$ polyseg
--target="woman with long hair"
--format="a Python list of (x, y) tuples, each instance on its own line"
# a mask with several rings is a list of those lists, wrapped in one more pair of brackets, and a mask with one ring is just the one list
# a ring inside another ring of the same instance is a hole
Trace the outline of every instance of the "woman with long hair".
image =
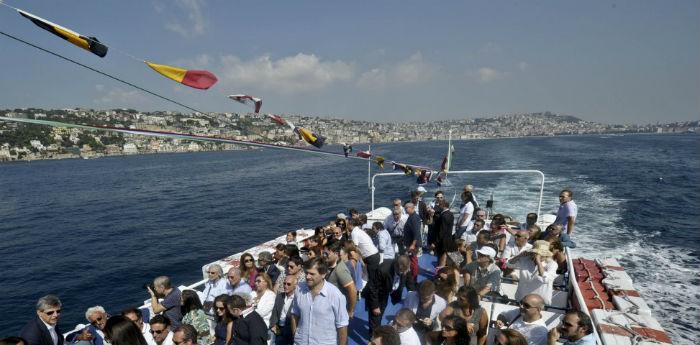
[(442, 330), (440, 333), (438, 344), (445, 345), (469, 345), (471, 341), (467, 327), (467, 321), (459, 316), (447, 316), (442, 324)]
[(456, 300), (456, 293), (458, 289), (458, 284), (454, 273), (454, 269), (449, 266), (444, 266), (439, 269), (435, 278), (436, 294), (444, 299), (449, 303)]
[(182, 291), (181, 298), (181, 313), (183, 316), (182, 323), (192, 325), (197, 331), (197, 342), (200, 344), (208, 344), (210, 332), (209, 324), (205, 313), (203, 307), (197, 294), (194, 290), (186, 290)]
[(231, 315), (227, 306), (231, 296), (225, 295), (220, 295), (215, 298), (214, 302), (215, 318), (216, 322), (213, 345), (230, 345), (233, 338), (233, 316)]
[(488, 318), (486, 310), (479, 304), (480, 298), (477, 291), (472, 286), (461, 286), (457, 293), (457, 300), (449, 304), (441, 313), (439, 317), (442, 323), (448, 316), (456, 316), (466, 320), (466, 327), (473, 343), (480, 345), (485, 344), (487, 338), (488, 322)]
[(246, 252), (242, 254), (240, 258), (239, 265), (241, 272), (241, 278), (247, 282), (254, 291), (255, 288), (255, 279), (258, 273), (257, 267), (255, 265), (255, 260), (252, 254)]
[(351, 273), (353, 273), (353, 279), (355, 283), (357, 291), (361, 291), (365, 284), (366, 280), (367, 279), (363, 279), (366, 275), (362, 258), (356, 245), (351, 241), (345, 241), (341, 249), (340, 253), (341, 259), (345, 262), (349, 262), (352, 267)]
[(136, 324), (126, 317), (121, 315), (116, 315), (107, 319), (104, 330), (104, 337), (106, 341), (113, 345), (148, 345), (148, 344), (141, 331), (136, 325)]

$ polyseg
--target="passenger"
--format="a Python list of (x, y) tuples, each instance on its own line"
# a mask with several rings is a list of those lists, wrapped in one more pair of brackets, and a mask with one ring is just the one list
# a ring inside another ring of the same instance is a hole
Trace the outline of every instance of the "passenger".
[(360, 214), (356, 209), (352, 208), (348, 210), (349, 215), (350, 213), (350, 219), (348, 220), (355, 220), (355, 221), (359, 220)]
[(305, 281), (305, 277), (303, 270), (303, 262), (300, 256), (296, 256), (289, 259), (288, 261), (286, 270), (282, 272), (279, 276), (277, 281), (275, 284), (276, 288), (272, 290), (279, 293), (284, 291), (284, 286), (283, 282), (287, 276), (294, 276), (299, 283)]
[(208, 279), (203, 290), (203, 294), (205, 297), (203, 301), (203, 308), (206, 313), (213, 315), (213, 301), (216, 296), (227, 293), (226, 286), (227, 288), (227, 283), (226, 279), (223, 279), (223, 270), (221, 266), (215, 263), (208, 266), (206, 270), (208, 275)]
[(503, 277), (509, 276), (514, 279), (518, 280), (518, 271), (511, 268), (507, 267), (507, 262), (511, 259), (526, 251), (532, 249), (532, 245), (528, 243), (530, 232), (526, 230), (518, 230), (514, 236), (515, 240), (509, 243), (506, 248), (501, 258), (502, 262), (501, 267), (503, 271)]
[[(173, 335), (170, 328), (171, 326), (170, 319), (169, 319), (163, 315), (156, 315), (149, 320), (150, 327), (149, 333), (150, 332), (153, 338), (156, 345), (173, 345), (172, 339)], [(223, 343), (216, 344), (214, 345), (222, 345)]]
[(510, 268), (518, 270), (519, 281), (515, 296), (515, 300), (520, 300), (529, 294), (537, 294), (543, 299), (545, 304), (550, 305), (551, 303), (553, 291), (553, 283), (557, 276), (557, 263), (552, 260), (553, 253), (549, 249), (549, 243), (538, 239), (531, 250), (522, 253), (511, 259), (507, 265)]
[(447, 316), (443, 323), (442, 330), (435, 331), (428, 336), (429, 344), (452, 345), (469, 345), (471, 342), (466, 320), (457, 316)]
[(418, 291), (413, 291), (408, 293), (405, 300), (403, 301), (402, 308), (410, 309), (415, 315), (416, 320), (413, 324), (413, 328), (418, 335), (420, 339), (424, 339), (429, 332), (435, 330), (438, 324), (438, 317), (448, 304), (442, 297), (435, 294), (436, 289), (434, 283), (429, 280), (424, 280), (419, 284)]
[(527, 341), (528, 345), (547, 345), (547, 326), (540, 312), (544, 309), (545, 304), (544, 300), (539, 295), (533, 294), (529, 294), (520, 301), (520, 308), (507, 311), (498, 315), (496, 323), (497, 327), (502, 329), (506, 328), (518, 331)]
[(404, 233), (403, 242), (406, 247), (405, 253), (408, 255), (411, 260), (411, 271), (415, 280), (417, 276), (419, 268), (418, 265), (418, 257), (421, 246), (422, 227), (420, 217), (415, 212), (415, 206), (411, 203), (406, 203), (406, 209), (408, 218), (404, 227)]
[[(155, 314), (163, 313), (170, 321), (170, 325), (176, 327), (180, 325), (182, 317), (180, 305), (181, 303), (181, 293), (178, 288), (171, 286), (170, 278), (166, 276), (160, 276), (154, 279), (153, 284), (155, 291), (151, 290), (150, 286), (147, 287), (149, 293), (151, 297), (151, 308)], [(163, 299), (160, 303), (157, 297), (162, 297)]]
[(287, 244), (296, 245), (297, 245), (297, 232), (294, 230), (287, 232), (286, 236), (286, 240)]
[(143, 315), (142, 311), (138, 308), (129, 308), (122, 311), (121, 315), (131, 320), (137, 327), (141, 332), (148, 345), (154, 345), (155, 341), (150, 331), (150, 324), (143, 321)]
[(413, 291), (416, 290), (416, 282), (411, 272), (410, 266), (411, 262), (409, 257), (406, 255), (401, 255), (394, 261), (393, 274), (392, 273), (393, 278), (392, 291), (390, 296), (392, 304), (396, 304), (401, 302), (404, 288), (409, 291)]
[(520, 224), (519, 228), (521, 229), (519, 230), (528, 230), (533, 226), (537, 228), (538, 232), (542, 230), (539, 227), (536, 223), (538, 219), (538, 217), (537, 213), (528, 213), (526, 216), (526, 222)]
[(25, 325), (20, 332), (20, 337), (27, 340), (27, 343), (33, 345), (61, 345), (65, 342), (61, 331), (57, 325), (60, 318), (62, 304), (58, 297), (54, 295), (47, 295), (40, 298), (36, 304), (36, 316)]
[(552, 258), (557, 264), (557, 274), (560, 275), (566, 273), (568, 270), (567, 261), (567, 257), (565, 252), (564, 247), (560, 241), (551, 241), (550, 244), (550, 250), (553, 254)]
[(340, 227), (336, 225), (335, 225), (331, 227), (332, 239), (329, 241), (329, 245), (335, 242), (347, 241), (347, 237)]
[(402, 215), (406, 215), (407, 214), (402, 202), (402, 200), (398, 198), (396, 198), (392, 200), (392, 209), (400, 209)]
[(85, 316), (89, 324), (84, 326), (76, 331), (71, 333), (66, 336), (66, 340), (68, 343), (81, 345), (85, 344), (90, 345), (92, 344), (97, 345), (101, 345), (105, 344), (104, 336), (104, 330), (108, 317), (108, 316), (105, 310), (102, 306), (95, 306), (87, 309)]
[(501, 271), (494, 263), (494, 259), (497, 251), (492, 247), (488, 245), (484, 245), (481, 249), (477, 250), (477, 260), (463, 267), (462, 272), (465, 286), (470, 286), (474, 288), (482, 298), (490, 293), (500, 294)]
[(384, 225), (380, 222), (374, 222), (372, 225), (371, 232), (375, 234), (378, 240), (377, 247), (381, 255), (381, 262), (382, 266), (386, 267), (385, 262), (390, 267), (393, 261), (395, 256), (395, 252), (390, 233), (382, 226)]
[(235, 321), (233, 324), (233, 336), (231, 344), (263, 345), (268, 344), (269, 333), (267, 325), (261, 316), (251, 305), (249, 300), (240, 295), (234, 295), (228, 300), (227, 307), (228, 311), (232, 316)]
[[(228, 306), (231, 296), (225, 295), (220, 295), (215, 298), (214, 306), (215, 310), (215, 319), (216, 323), (213, 338), (213, 345), (227, 345), (231, 343), (233, 336), (233, 326), (234, 322), (233, 316), (230, 312)], [(232, 296), (238, 296), (237, 294)]]
[(576, 244), (570, 238), (570, 236), (563, 232), (562, 225), (554, 223), (547, 227), (546, 231), (540, 235), (540, 239), (551, 242), (557, 240), (561, 242), (564, 247), (575, 248)]
[(468, 192), (472, 194), (472, 200), (473, 198), (475, 208), (478, 208), (479, 206), (476, 196), (474, 192), (474, 187), (470, 184), (468, 184), (464, 186), (462, 194)]
[(480, 231), (477, 235), (476, 241), (467, 246), (465, 256), (465, 260), (462, 264), (462, 270), (465, 265), (470, 264), (475, 261), (476, 261), (477, 257), (477, 251), (490, 243), (490, 232), (486, 231)]
[(390, 233), (392, 241), (399, 253), (405, 253), (405, 248), (403, 244), (403, 239), (404, 227), (406, 222), (408, 218), (408, 215), (402, 213), (402, 208), (395, 207), (392, 211), (392, 214), (386, 217), (383, 224), (384, 228)]
[(340, 228), (346, 239), (348, 239), (347, 234), (349, 229), (347, 220), (345, 218), (341, 218), (336, 221), (336, 226), (338, 226)]
[(401, 345), (401, 341), (400, 337), (398, 333), (392, 326), (388, 325), (384, 325), (375, 329), (372, 334), (370, 343), (376, 345)]
[(412, 203), (416, 206), (416, 211), (424, 224), (426, 224), (428, 216), (428, 208), (427, 204), (423, 201), (423, 196), (426, 191), (424, 187), (419, 186), (417, 190), (411, 192), (411, 196), (410, 201)]
[(531, 225), (527, 230), (529, 234), (529, 243), (534, 243), (534, 241), (540, 238), (542, 234), (541, 228), (540, 227), (536, 225)]
[(346, 308), (349, 318), (352, 319), (354, 315), (355, 306), (357, 302), (357, 291), (352, 274), (348, 268), (341, 260), (340, 254), (342, 246), (342, 242), (335, 242), (324, 250), (323, 256), (330, 272), (325, 278), (327, 281), (335, 286), (342, 292), (346, 299)]
[(399, 335), (401, 341), (401, 345), (421, 345), (422, 343), (417, 333), (413, 327), (416, 321), (416, 318), (414, 312), (407, 308), (401, 308), (397, 313), (391, 325), (392, 325)]
[(438, 271), (435, 280), (437, 294), (449, 303), (456, 299), (456, 293), (458, 290), (459, 286), (458, 282), (462, 280), (459, 274), (459, 271), (455, 265), (452, 264), (447, 266), (441, 267)]
[(446, 252), (456, 251), (456, 248), (453, 236), (454, 224), (454, 216), (450, 209), (449, 203), (444, 199), (439, 203), (440, 207), (440, 214), (437, 219), (438, 223), (437, 226), (438, 228), (434, 251), (435, 255), (438, 259), (438, 267), (443, 267), (446, 263)]
[(199, 339), (197, 331), (192, 325), (184, 324), (174, 330), (173, 335), (173, 343), (179, 345), (193, 345), (198, 344), (198, 339)]
[(28, 342), (24, 339), (20, 337), (8, 337), (0, 340), (0, 345), (29, 345)]
[(461, 205), (459, 216), (455, 224), (456, 231), (455, 232), (455, 238), (461, 238), (469, 229), (470, 222), (473, 227), (472, 218), (476, 207), (473, 196), (471, 191), (466, 191), (462, 193), (462, 207)]
[(548, 345), (554, 345), (559, 343), (557, 341), (561, 336), (568, 340), (563, 345), (595, 345), (596, 343), (593, 333), (593, 326), (590, 317), (584, 313), (579, 311), (568, 311), (558, 329), (554, 328), (550, 330), (547, 339)]
[(286, 276), (282, 285), (284, 291), (277, 294), (271, 316), (270, 320), (271, 330), (274, 335), (274, 345), (292, 345), (294, 342), (291, 325), (291, 305), (298, 285), (298, 281), (296, 277), (292, 275)]
[(315, 246), (309, 250), (306, 255), (307, 255), (307, 261), (315, 258), (319, 258), (321, 255), (321, 247), (319, 246)]
[(442, 209), (440, 205), (443, 200), (445, 200), (444, 193), (438, 189), (434, 195), (434, 200), (430, 203), (428, 212), (432, 215), (431, 216), (430, 224), (428, 226), (428, 231), (426, 240), (425, 247), (430, 251), (434, 250), (440, 229), (439, 219)]
[(528, 345), (528, 343), (524, 336), (517, 331), (512, 329), (503, 329), (499, 331), (496, 337), (496, 345)]
[(351, 240), (344, 242), (340, 253), (342, 262), (345, 262), (352, 274), (355, 284), (357, 291), (361, 291), (364, 287), (366, 282), (363, 263), (362, 258), (357, 248)]
[(129, 319), (123, 316), (120, 315), (112, 317), (106, 320), (104, 330), (106, 338), (110, 340), (110, 345), (146, 345), (148, 344), (137, 326)]
[(471, 221), (466, 231), (462, 235), (461, 239), (465, 240), (466, 244), (471, 244), (477, 240), (477, 236), (484, 228), (485, 224), (485, 220), (481, 218), (483, 214), (483, 218), (487, 214), (482, 209), (481, 211), (477, 211), (477, 219)]
[(467, 324), (467, 329), (472, 343), (481, 345), (485, 344), (487, 338), (488, 324), (488, 315), (486, 310), (480, 306), (478, 293), (474, 288), (467, 286), (462, 286), (457, 293), (457, 300), (448, 304), (439, 317), (442, 323), (448, 316), (457, 316), (466, 320)]
[(509, 240), (510, 232), (505, 220), (505, 217), (500, 214), (495, 214), (490, 224), (490, 230), (489, 232), (490, 236), (489, 240), (496, 245), (497, 249), (497, 253), (499, 257), (503, 252)]
[(326, 263), (319, 258), (305, 263), (306, 283), (301, 285), (292, 303), (292, 333), (295, 334), (294, 343), (298, 345), (329, 344), (347, 345), (348, 327), (349, 320), (346, 308), (345, 297), (334, 285), (326, 282), (324, 278), (328, 270)]
[(274, 263), (280, 272), (283, 272), (286, 268), (289, 257), (287, 256), (286, 245), (282, 243), (278, 243), (275, 247), (275, 251), (273, 255)]
[(241, 255), (239, 263), (239, 267), (241, 268), (241, 276), (242, 280), (246, 282), (252, 290), (255, 286), (255, 278), (257, 275), (258, 271), (255, 265), (255, 260), (252, 254), (246, 252)]
[(573, 233), (577, 215), (577, 206), (573, 200), (573, 194), (571, 190), (565, 189), (560, 192), (559, 197), (560, 205), (558, 209), (557, 216), (554, 223), (562, 225), (563, 228), (569, 236)]
[[(227, 294), (231, 295), (234, 294), (248, 294), (252, 293), (252, 289), (248, 283), (242, 279), (241, 274), (242, 276), (240, 267), (231, 267), (227, 274)], [(213, 314), (216, 315), (216, 313)]]
[(452, 247), (453, 251), (446, 252), (446, 261), (445, 266), (454, 265), (458, 267), (465, 261), (466, 257), (465, 257), (467, 249), (467, 243), (464, 239), (460, 238), (454, 240), (454, 246)]
[[(272, 282), (276, 282), (277, 279), (280, 274), (280, 271), (274, 263), (273, 257), (271, 253), (267, 251), (263, 251), (258, 254), (258, 273), (265, 273), (268, 275)], [(269, 287), (271, 289), (274, 287), (270, 284)]]
[(270, 318), (274, 304), (276, 294), (272, 289), (273, 285), (271, 279), (267, 274), (263, 272), (256, 277), (256, 290), (251, 294), (252, 302), (255, 307), (255, 311), (261, 316), (267, 325), (266, 329), (270, 329)]
[[(182, 312), (183, 316), (182, 323), (184, 325), (189, 325), (195, 328), (195, 342), (204, 345), (209, 343), (210, 329), (208, 319), (204, 311), (197, 293), (193, 290), (187, 289), (182, 292)], [(226, 295), (226, 290), (221, 294)], [(213, 305), (213, 298), (212, 300), (212, 307)]]

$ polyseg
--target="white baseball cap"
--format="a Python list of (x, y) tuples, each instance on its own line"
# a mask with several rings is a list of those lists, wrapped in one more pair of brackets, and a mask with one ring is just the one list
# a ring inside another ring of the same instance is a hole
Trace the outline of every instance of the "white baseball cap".
[(492, 247), (488, 246), (483, 246), (482, 248), (477, 250), (477, 254), (481, 254), (493, 258), (496, 256), (496, 252)]

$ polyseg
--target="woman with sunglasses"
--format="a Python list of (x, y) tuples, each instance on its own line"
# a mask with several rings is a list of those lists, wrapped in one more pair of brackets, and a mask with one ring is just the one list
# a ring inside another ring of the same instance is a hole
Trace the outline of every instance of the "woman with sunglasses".
[(233, 338), (233, 317), (228, 310), (227, 305), (231, 297), (227, 295), (220, 295), (215, 298), (214, 303), (216, 325), (215, 328), (213, 345), (226, 345), (230, 344)]
[(515, 330), (511, 329), (503, 329), (499, 331), (496, 337), (496, 345), (526, 345), (529, 343), (522, 334)]
[(457, 316), (448, 316), (443, 321), (442, 326), (442, 330), (432, 332), (427, 337), (429, 344), (442, 345), (470, 345), (470, 336), (467, 330), (467, 323), (465, 319)]
[(242, 279), (246, 281), (250, 285), (251, 289), (255, 290), (255, 280), (258, 273), (257, 267), (255, 265), (255, 260), (252, 254), (246, 252), (241, 255), (240, 260), (240, 265), (241, 275)]
[(253, 305), (255, 305), (255, 311), (262, 317), (269, 329), (270, 327), (270, 319), (276, 296), (272, 288), (272, 282), (268, 274), (263, 272), (258, 274), (256, 278), (256, 287), (251, 296), (253, 300)]
[(208, 344), (210, 330), (207, 318), (197, 293), (193, 290), (183, 290), (181, 297), (181, 312), (183, 316), (182, 323), (191, 325), (197, 330), (198, 344)]
[(486, 310), (479, 304), (480, 298), (477, 291), (472, 286), (461, 286), (457, 293), (457, 300), (451, 303), (444, 309), (439, 318), (444, 325), (445, 320), (450, 316), (456, 316), (466, 320), (466, 328), (471, 340), (475, 344), (482, 345), (486, 343), (488, 326), (488, 318)]

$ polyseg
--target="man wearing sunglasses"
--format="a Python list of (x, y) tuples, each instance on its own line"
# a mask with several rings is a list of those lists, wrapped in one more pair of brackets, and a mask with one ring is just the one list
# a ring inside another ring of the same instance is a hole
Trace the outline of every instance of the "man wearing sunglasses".
[(276, 297), (270, 320), (271, 329), (275, 336), (274, 341), (274, 345), (289, 345), (293, 344), (293, 336), (291, 328), (291, 307), (298, 284), (297, 276), (292, 275), (287, 275), (282, 283), (283, 288), (283, 292), (278, 293)]
[(496, 323), (497, 327), (502, 329), (507, 328), (515, 330), (522, 334), (527, 340), (529, 345), (543, 345), (547, 344), (547, 340), (548, 332), (545, 321), (542, 317), (541, 312), (545, 305), (543, 298), (535, 294), (531, 294), (526, 296), (521, 300), (519, 309), (509, 310), (498, 315)]
[(170, 320), (166, 317), (162, 315), (156, 315), (149, 321), (150, 327), (150, 332), (154, 340), (156, 345), (173, 345), (173, 334), (170, 330)]
[(27, 340), (28, 344), (37, 345), (63, 345), (64, 341), (61, 330), (57, 327), (61, 312), (61, 302), (57, 296), (53, 295), (47, 295), (40, 298), (36, 304), (36, 316), (23, 327), (20, 333), (21, 337)]
[(89, 323), (82, 328), (75, 332), (71, 333), (66, 336), (66, 342), (77, 345), (101, 345), (105, 344), (103, 331), (107, 321), (108, 316), (105, 310), (102, 306), (95, 306), (87, 309), (85, 316)]
[(548, 345), (555, 345), (560, 336), (561, 336), (567, 340), (563, 345), (595, 345), (596, 343), (593, 333), (593, 326), (590, 317), (584, 313), (579, 311), (568, 311), (558, 329), (554, 328), (549, 332), (548, 339)]

